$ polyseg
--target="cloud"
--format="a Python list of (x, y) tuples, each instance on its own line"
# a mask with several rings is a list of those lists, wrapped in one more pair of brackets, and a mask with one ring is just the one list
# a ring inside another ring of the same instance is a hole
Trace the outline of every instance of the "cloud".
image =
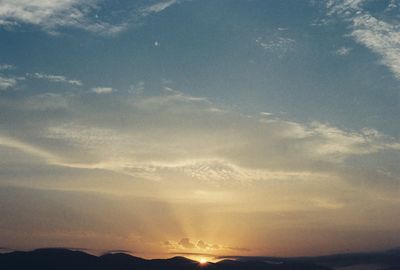
[(203, 242), (205, 241), (199, 240), (197, 244), (197, 247), (202, 249), (206, 249), (210, 246), (207, 244)]
[(0, 64), (0, 71), (7, 70), (14, 70), (15, 68), (15, 66), (8, 64)]
[(389, 10), (391, 10), (399, 7), (398, 6), (397, 0), (390, 0), (388, 7)]
[(194, 256), (198, 257), (200, 256), (204, 257), (215, 258), (216, 256), (215, 254), (199, 252), (171, 252), (168, 254), (170, 254), (178, 256)]
[(108, 94), (113, 92), (114, 91), (113, 88), (109, 87), (94, 87), (96, 88), (92, 88), (92, 92), (99, 94)]
[[(218, 107), (206, 98), (188, 95), (171, 88), (166, 88), (158, 95), (133, 94), (129, 91), (119, 91), (119, 95), (90, 95), (86, 93), (70, 95), (48, 93), (27, 97), (9, 107), (3, 106), (4, 115), (12, 112), (15, 119), (10, 127), (14, 131), (12, 136), (4, 132), (3, 137), (12, 142), (13, 148), (31, 155), (35, 155), (48, 164), (70, 168), (108, 171), (127, 176), (155, 181), (170, 181), (167, 179), (189, 179), (215, 185), (246, 184), (261, 182), (320, 180), (343, 178), (350, 182), (361, 177), (351, 179), (343, 172), (350, 160), (366, 157), (370, 160), (375, 155), (384, 155), (388, 151), (400, 151), (400, 141), (371, 128), (356, 130), (344, 130), (327, 123), (314, 122), (299, 123), (262, 115), (246, 116), (229, 110), (211, 109)], [(198, 193), (191, 195), (194, 200), (201, 201), (205, 199), (225, 200), (226, 196)], [(378, 168), (390, 172), (395, 175), (391, 168)], [(2, 123), (4, 130), (12, 123)], [(43, 112), (53, 111), (43, 118)], [(390, 182), (391, 177), (383, 176)]]
[[(368, 48), (381, 57), (381, 63), (389, 68), (396, 78), (400, 80), (400, 29), (397, 19), (391, 19), (383, 13), (378, 16), (372, 15), (365, 5), (368, 2), (364, 0), (342, 0), (340, 1), (327, 1), (328, 15), (333, 16), (337, 16), (350, 24), (350, 35), (354, 40)], [(393, 2), (389, 2), (387, 9), (393, 8)]]
[[(185, 254), (190, 255), (188, 254), (198, 255), (203, 254), (212, 255), (209, 253), (204, 253), (205, 252), (211, 252), (234, 251), (247, 252), (251, 249), (240, 247), (234, 247), (226, 245), (218, 244), (207, 243), (206, 241), (202, 240), (198, 240), (197, 243), (188, 238), (182, 238), (179, 242), (169, 241), (164, 241), (162, 244), (168, 248), (168, 250), (178, 252), (180, 252), (176, 254)], [(184, 252), (179, 251), (183, 249), (196, 250), (201, 250), (202, 253)]]
[(227, 249), (234, 251), (247, 252), (251, 251), (251, 250), (247, 248), (237, 247), (227, 247)]
[(201, 249), (218, 249), (221, 247), (217, 244), (211, 244), (207, 243), (202, 240), (199, 240), (197, 243), (197, 247)]
[(172, 243), (169, 241), (165, 241), (164, 240), (163, 245), (168, 246), (172, 246)]
[(133, 84), (129, 87), (129, 92), (135, 95), (140, 95), (144, 93), (145, 85), (146, 84), (142, 81), (137, 82), (139, 83)]
[(344, 207), (344, 203), (340, 202), (336, 202), (336, 201), (323, 198), (313, 198), (315, 199), (311, 199), (311, 201), (315, 206), (327, 209), (339, 209)]
[(382, 57), (381, 63), (389, 68), (398, 79), (400, 79), (400, 28), (396, 26), (378, 19), (368, 14), (357, 16), (353, 19), (353, 30), (351, 34), (357, 42), (363, 44), (368, 48)]
[(288, 37), (273, 35), (270, 35), (266, 36), (261, 36), (257, 37), (255, 41), (257, 46), (261, 48), (266, 52), (277, 54), (280, 57), (282, 57), (288, 53), (294, 50), (296, 43), (297, 42), (293, 39)]
[(17, 83), (17, 80), (14, 78), (9, 78), (0, 76), (0, 90), (7, 90), (7, 89), (15, 87)]
[(195, 244), (192, 243), (189, 238), (182, 238), (179, 242), (178, 244), (184, 248), (187, 249), (191, 249), (195, 248)]
[[(398, 168), (400, 141), (374, 129), (347, 130), (328, 123), (314, 122), (296, 122), (263, 115), (243, 115), (235, 111), (220, 108), (209, 99), (186, 94), (173, 88), (167, 88), (157, 93), (145, 91), (137, 95), (128, 90), (109, 95), (98, 95), (82, 91), (75, 93), (45, 93), (1, 98), (0, 105), (4, 117), (0, 117), (0, 167), (2, 172), (1, 185), (26, 186), (51, 190), (55, 202), (65, 200), (53, 189), (88, 191), (82, 197), (98, 192), (108, 197), (114, 195), (123, 200), (127, 197), (135, 197), (135, 203), (123, 201), (119, 205), (89, 199), (92, 207), (73, 196), (69, 201), (76, 206), (77, 211), (86, 210), (83, 214), (75, 217), (75, 222), (84, 222), (85, 234), (62, 227), (66, 222), (52, 223), (44, 222), (35, 211), (30, 211), (47, 238), (60, 235), (47, 233), (50, 225), (65, 234), (60, 239), (80, 239), (84, 235), (91, 239), (101, 239), (117, 225), (111, 239), (117, 248), (123, 240), (126, 244), (120, 248), (138, 251), (137, 247), (143, 248), (143, 240), (151, 239), (154, 244), (148, 250), (176, 252), (185, 251), (200, 251), (219, 254), (244, 253), (249, 246), (253, 252), (259, 252), (266, 242), (275, 243), (278, 238), (287, 239), (286, 248), (292, 247), (292, 240), (307, 240), (308, 234), (294, 238), (290, 228), (322, 228), (327, 231), (339, 223), (340, 229), (354, 227), (354, 223), (363, 228), (370, 226), (366, 219), (371, 209), (382, 209), (376, 216), (387, 218), (389, 230), (397, 216), (394, 210), (398, 202), (397, 195), (400, 172)], [(137, 198), (158, 198), (173, 209), (169, 212), (156, 205), (146, 208)], [(113, 224), (103, 228), (88, 226), (99, 219)], [(93, 210), (104, 210), (103, 206), (111, 210), (112, 219), (101, 214), (93, 214)], [(360, 210), (372, 196), (377, 201), (361, 214)], [(56, 214), (60, 212), (58, 206), (44, 202), (42, 208), (53, 207)], [(3, 219), (14, 231), (23, 232), (25, 227), (16, 230), (10, 219)], [(165, 243), (160, 243), (160, 239), (179, 239)], [(128, 241), (126, 237), (133, 229), (135, 233)], [(25, 234), (19, 234), (21, 241), (26, 241)], [(28, 202), (28, 207), (36, 207), (36, 203)], [(122, 206), (127, 212), (117, 214)], [(19, 222), (20, 227), (32, 223)], [(158, 224), (167, 224), (160, 231)], [(15, 242), (10, 238), (4, 245)], [(161, 218), (164, 213), (169, 213), (169, 217)], [(257, 228), (270, 233), (262, 234)], [(92, 215), (89, 223), (86, 214)], [(130, 213), (130, 222), (125, 214)], [(206, 225), (212, 220), (213, 226)]]
[(45, 160), (51, 164), (57, 160), (56, 156), (50, 153), (45, 150), (39, 148), (12, 138), (0, 135), (0, 146), (4, 146), (6, 147), (15, 149), (22, 152), (33, 156), (36, 158), (40, 158)]
[(347, 47), (341, 47), (335, 51), (336, 54), (341, 56), (345, 56), (349, 54), (350, 54), (350, 53), (352, 49)]
[[(61, 28), (73, 28), (80, 29), (102, 35), (111, 35), (119, 33), (127, 29), (130, 25), (134, 25), (139, 23), (141, 19), (151, 14), (159, 13), (173, 5), (182, 2), (177, 0), (173, 0), (154, 2), (144, 6), (141, 2), (134, 2), (125, 4), (123, 10), (119, 9), (110, 2), (102, 0), (90, 0), (86, 1), (78, 0), (2, 0), (0, 8), (0, 26), (8, 30), (17, 28), (27, 24), (34, 25), (51, 34), (58, 34)], [(119, 14), (119, 16), (114, 16), (114, 14)]]
[[(57, 141), (59, 147), (46, 149), (46, 144), (41, 143), (40, 149), (58, 157), (50, 162), (69, 167), (109, 170), (124, 174), (152, 179), (161, 179), (167, 175), (183, 175), (203, 181), (222, 183), (231, 181), (246, 182), (269, 180), (324, 178), (328, 168), (332, 169), (343, 164), (350, 158), (366, 156), (391, 150), (395, 151), (400, 149), (398, 140), (385, 135), (373, 129), (351, 130), (340, 129), (327, 123), (314, 122), (308, 123), (299, 123), (277, 119), (270, 115), (257, 115), (249, 117), (228, 110), (215, 110), (215, 105), (206, 98), (187, 95), (171, 88), (166, 88), (158, 95), (119, 95), (109, 95), (111, 103), (103, 104), (104, 100), (91, 96), (90, 102), (86, 100), (90, 96), (84, 95), (64, 95), (47, 93), (30, 97), (12, 107), (15, 115), (34, 115), (34, 111), (57, 110), (62, 115), (54, 114), (55, 119), (50, 122), (51, 114), (45, 122), (40, 117), (30, 120), (21, 116), (20, 123), (13, 123), (14, 130), (20, 126), (24, 133), (28, 132), (24, 126), (37, 126), (32, 131), (32, 138), (38, 138), (24, 144), (34, 146), (37, 140), (44, 141)], [(111, 90), (100, 90), (99, 93), (107, 93)]]
[(166, 9), (175, 4), (179, 3), (179, 1), (177, 0), (169, 0), (165, 1), (161, 1), (157, 3), (147, 6), (142, 9), (142, 16), (146, 16), (152, 13), (158, 13)]
[(22, 102), (24, 107), (28, 110), (35, 111), (47, 111), (64, 110), (68, 108), (68, 98), (67, 98), (62, 95), (53, 93), (42, 93), (44, 94), (39, 94), (27, 99), (23, 102)]
[(18, 76), (13, 76), (9, 75), (9, 76), (3, 74), (6, 73), (7, 73), (16, 69), (15, 65), (7, 64), (2, 63), (4, 64), (0, 64), (0, 91), (3, 90), (7, 90), (16, 86), (19, 80), (24, 80), (25, 78), (26, 77)]
[(163, 244), (165, 246), (170, 250), (175, 250), (177, 251), (183, 249), (194, 249), (209, 250), (207, 251), (213, 250), (215, 251), (220, 249), (221, 248), (228, 250), (232, 248), (223, 246), (224, 245), (214, 244), (208, 243), (202, 240), (198, 240), (197, 243), (188, 238), (182, 238), (179, 242), (169, 241), (164, 241)]
[(352, 12), (356, 12), (360, 10), (362, 6), (365, 2), (365, 0), (328, 0), (327, 2), (326, 0), (326, 5), (329, 10), (329, 14), (331, 15), (333, 14), (348, 15)]
[(66, 27), (71, 27), (78, 28), (93, 32), (108, 34), (116, 33), (122, 31), (126, 26), (122, 24), (115, 25), (105, 21), (96, 20), (92, 19), (89, 15), (96, 10), (97, 6), (98, 0), (80, 1), (82, 0), (2, 0), (0, 8), (0, 25), (11, 27), (15, 27), (21, 24), (29, 24), (36, 25), (51, 33), (55, 33), (57, 28)]
[(27, 76), (31, 77), (31, 78), (47, 80), (51, 82), (66, 83), (73, 85), (80, 86), (82, 86), (82, 82), (78, 80), (72, 79), (68, 79), (64, 76), (60, 75), (47, 74), (41, 73), (34, 73), (32, 74), (27, 74)]

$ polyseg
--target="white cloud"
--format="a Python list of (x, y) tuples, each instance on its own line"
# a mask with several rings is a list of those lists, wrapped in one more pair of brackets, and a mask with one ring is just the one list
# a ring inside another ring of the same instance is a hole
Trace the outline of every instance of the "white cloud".
[(350, 53), (352, 49), (347, 47), (341, 47), (335, 51), (336, 54), (341, 56), (345, 56), (349, 54), (350, 54)]
[[(126, 4), (124, 10), (118, 10), (119, 17), (113, 16), (109, 11), (110, 7), (106, 1), (102, 0), (89, 0), (85, 1), (81, 0), (0, 0), (0, 27), (8, 29), (16, 28), (24, 24), (29, 24), (37, 26), (51, 34), (57, 34), (61, 28), (69, 27), (81, 29), (99, 34), (110, 35), (118, 33), (128, 28), (130, 24), (135, 24), (141, 19), (151, 14), (159, 13), (173, 5), (182, 2), (177, 0), (171, 0), (155, 2), (144, 6), (134, 1)], [(107, 16), (100, 16), (97, 14), (107, 12)]]
[[(400, 79), (400, 28), (396, 19), (391, 21), (385, 21), (385, 16), (375, 17), (364, 7), (366, 0), (343, 0), (339, 1), (327, 1), (328, 15), (335, 15), (350, 23), (351, 28), (350, 36), (354, 38), (354, 40), (370, 49), (381, 57), (381, 63), (389, 68), (396, 78)], [(388, 8), (394, 8), (393, 2), (389, 2)]]
[(390, 2), (388, 6), (388, 9), (391, 10), (397, 8), (398, 6), (397, 0), (390, 0)]
[(332, 161), (342, 161), (343, 158), (353, 155), (364, 155), (374, 153), (389, 148), (396, 148), (395, 144), (390, 144), (388, 145), (384, 142), (385, 138), (378, 136), (378, 132), (374, 133), (370, 131), (372, 129), (366, 129), (358, 132), (352, 131), (345, 131), (332, 126), (316, 122), (311, 124), (310, 129), (312, 136), (316, 136), (318, 142), (316, 142), (314, 152), (317, 155), (325, 156)]
[[(17, 84), (18, 79), (23, 79), (23, 77), (6, 77), (2, 74), (0, 73), (0, 91), (3, 90), (7, 90), (7, 89), (15, 87)], [(15, 66), (8, 64), (0, 64), (0, 72), (2, 71), (7, 71), (15, 69)]]
[(0, 76), (0, 90), (6, 90), (10, 88), (15, 87), (17, 83), (17, 80), (14, 78), (8, 78)]
[(178, 1), (176, 0), (168, 0), (166, 1), (161, 1), (157, 3), (150, 5), (142, 9), (142, 15), (145, 16), (146, 16), (152, 13), (158, 13), (168, 8), (173, 5), (178, 3)]
[(11, 70), (15, 69), (15, 66), (8, 64), (0, 64), (0, 71), (7, 70)]
[(122, 24), (118, 25), (114, 25), (104, 21), (92, 20), (89, 15), (96, 7), (98, 0), (90, 0), (86, 1), (76, 0), (1, 0), (0, 5), (0, 25), (7, 26), (15, 26), (19, 24), (31, 24), (39, 26), (49, 32), (55, 32), (58, 27), (73, 27), (99, 33), (114, 33), (123, 30), (125, 26)]
[(329, 14), (332, 14), (349, 15), (353, 12), (358, 12), (361, 8), (362, 10), (362, 4), (366, 1), (364, 0), (330, 0), (326, 2), (327, 7), (329, 10)]
[(113, 88), (109, 87), (94, 87), (96, 88), (92, 88), (92, 92), (99, 94), (108, 94), (113, 92), (114, 91)]
[(294, 39), (288, 37), (278, 36), (265, 36), (267, 37), (258, 36), (255, 41), (257, 45), (258, 46), (268, 52), (271, 52), (281, 57), (283, 56), (294, 49), (296, 42)]
[(356, 16), (353, 20), (353, 30), (351, 34), (355, 40), (364, 45), (382, 57), (381, 63), (388, 67), (399, 80), (400, 78), (400, 28), (396, 25), (391, 24), (377, 19), (369, 14), (364, 14), (366, 15)]
[(68, 79), (64, 76), (60, 75), (56, 75), (39, 73), (35, 73), (31, 74), (27, 74), (27, 76), (37, 79), (42, 79), (47, 80), (51, 82), (55, 82), (73, 84), (71, 85), (81, 86), (82, 84), (82, 82), (78, 80), (72, 79)]

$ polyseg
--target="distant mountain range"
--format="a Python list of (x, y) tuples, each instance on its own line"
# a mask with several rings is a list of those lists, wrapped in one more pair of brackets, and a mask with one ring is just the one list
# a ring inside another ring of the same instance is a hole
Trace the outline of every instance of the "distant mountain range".
[(112, 253), (99, 256), (91, 255), (81, 251), (75, 251), (57, 248), (58, 249), (39, 249), (27, 252), (19, 251), (0, 254), (0, 270), (7, 270), (89, 270), (93, 269), (100, 270), (196, 270), (204, 269), (207, 270), (327, 270), (356, 265), (381, 265), (383, 270), (400, 270), (400, 251), (396, 250), (383, 252), (344, 254), (316, 257), (282, 258), (270, 257), (238, 257), (222, 260), (216, 263), (208, 263), (204, 264), (182, 257), (175, 257), (168, 259), (158, 259), (148, 260), (123, 253)]
[(292, 262), (313, 264), (328, 267), (334, 269), (339, 269), (350, 270), (354, 269), (361, 270), (371, 269), (382, 270), (400, 270), (400, 248), (390, 249), (390, 250), (370, 252), (346, 253), (323, 256), (305, 257), (269, 257), (263, 256), (255, 257), (237, 256), (225, 257), (223, 258), (250, 261), (267, 261), (273, 263), (279, 262), (290, 263)]

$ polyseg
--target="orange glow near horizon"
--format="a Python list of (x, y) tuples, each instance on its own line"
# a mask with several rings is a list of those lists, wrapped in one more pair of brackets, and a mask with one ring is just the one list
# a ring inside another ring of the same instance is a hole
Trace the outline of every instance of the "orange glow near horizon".
[(204, 265), (208, 263), (207, 259), (203, 258), (200, 258), (199, 263), (202, 265)]

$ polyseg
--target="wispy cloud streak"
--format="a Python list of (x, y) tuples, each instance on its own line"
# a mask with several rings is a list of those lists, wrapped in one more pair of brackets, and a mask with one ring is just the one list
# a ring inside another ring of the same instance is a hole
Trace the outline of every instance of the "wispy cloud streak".
[(114, 24), (104, 21), (92, 19), (90, 15), (96, 10), (97, 4), (101, 1), (95, 0), (84, 1), (78, 0), (6, 0), (2, 0), (0, 7), (0, 26), (11, 27), (17, 27), (22, 24), (30, 24), (38, 26), (50, 33), (57, 33), (57, 28), (68, 27), (72, 27), (102, 34), (110, 34), (122, 31), (126, 27), (122, 24)]
[(80, 86), (82, 86), (82, 82), (78, 80), (73, 79), (69, 79), (64, 76), (60, 75), (47, 74), (41, 73), (35, 73), (31, 74), (27, 74), (27, 76), (28, 76), (35, 79), (40, 79), (47, 80), (51, 82), (66, 83), (73, 85)]
[[(340, 1), (327, 1), (328, 15), (333, 16), (337, 16), (350, 23), (350, 36), (354, 38), (354, 40), (370, 49), (381, 57), (381, 63), (389, 68), (396, 78), (400, 80), (400, 29), (398, 19), (385, 21), (385, 16), (375, 17), (364, 5), (368, 2), (364, 0), (344, 0)], [(393, 8), (393, 2), (390, 2), (386, 10)]]

